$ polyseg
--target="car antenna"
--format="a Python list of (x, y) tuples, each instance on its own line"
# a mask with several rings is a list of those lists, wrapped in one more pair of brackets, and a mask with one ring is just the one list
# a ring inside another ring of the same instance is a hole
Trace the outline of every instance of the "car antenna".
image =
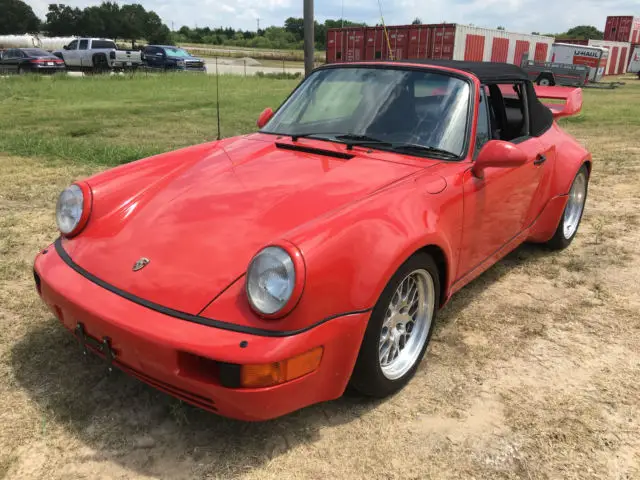
[(219, 92), (219, 81), (218, 64), (218, 60), (216, 56), (215, 60), (216, 76), (216, 102), (217, 124), (217, 140), (221, 139), (220, 119), (220, 115)]

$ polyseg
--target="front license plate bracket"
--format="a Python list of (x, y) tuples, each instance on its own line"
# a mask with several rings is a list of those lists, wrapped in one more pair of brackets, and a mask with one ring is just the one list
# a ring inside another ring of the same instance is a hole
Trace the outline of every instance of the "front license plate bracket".
[(99, 340), (87, 334), (83, 323), (78, 322), (75, 328), (74, 333), (80, 343), (84, 355), (87, 355), (89, 346), (102, 354), (107, 365), (108, 372), (111, 373), (113, 370), (113, 362), (116, 358), (116, 353), (111, 344), (111, 339), (107, 336), (103, 336), (101, 340)]

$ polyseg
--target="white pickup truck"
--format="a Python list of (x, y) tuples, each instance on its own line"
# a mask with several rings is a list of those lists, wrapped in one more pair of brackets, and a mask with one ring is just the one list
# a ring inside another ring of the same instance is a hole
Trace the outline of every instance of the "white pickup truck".
[(62, 48), (64, 49), (53, 53), (57, 56), (63, 59), (68, 70), (74, 71), (95, 72), (105, 72), (111, 70), (119, 70), (134, 69), (142, 65), (141, 51), (132, 50), (119, 50), (113, 40), (101, 38), (77, 38)]

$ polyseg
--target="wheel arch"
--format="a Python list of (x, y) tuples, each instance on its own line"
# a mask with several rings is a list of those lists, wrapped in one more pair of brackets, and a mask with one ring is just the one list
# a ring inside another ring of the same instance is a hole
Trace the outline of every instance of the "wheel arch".
[(108, 62), (106, 54), (102, 53), (94, 53), (92, 56), (92, 61), (93, 65), (96, 65), (96, 60), (100, 59), (100, 60), (104, 59), (105, 62)]
[(439, 282), (440, 284), (439, 307), (442, 307), (446, 303), (448, 296), (448, 282), (450, 274), (450, 269), (447, 261), (449, 261), (445, 252), (441, 247), (435, 244), (429, 244), (422, 247), (412, 254), (412, 256), (421, 253), (425, 253), (431, 256), (436, 264), (438, 271)]

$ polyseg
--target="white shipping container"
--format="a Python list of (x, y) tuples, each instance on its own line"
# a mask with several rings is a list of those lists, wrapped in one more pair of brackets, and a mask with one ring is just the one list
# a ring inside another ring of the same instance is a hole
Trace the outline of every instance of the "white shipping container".
[(523, 53), (528, 53), (530, 59), (545, 62), (549, 60), (554, 39), (553, 37), (515, 33), (502, 30), (476, 27), (457, 24), (454, 43), (453, 59), (458, 60), (503, 62), (521, 65)]
[(551, 62), (564, 64), (585, 65), (590, 67), (589, 81), (600, 81), (605, 73), (606, 66), (608, 61), (609, 51), (607, 48), (563, 43), (554, 43), (552, 49)]
[(627, 72), (632, 73), (639, 73), (640, 71), (640, 46), (636, 46), (630, 58), (629, 64), (628, 65)]
[(605, 75), (613, 75), (626, 73), (626, 69), (629, 62), (629, 58), (631, 53), (631, 44), (627, 42), (621, 42), (602, 40), (589, 40), (589, 46), (594, 46), (607, 48), (609, 51), (609, 56), (605, 72)]

